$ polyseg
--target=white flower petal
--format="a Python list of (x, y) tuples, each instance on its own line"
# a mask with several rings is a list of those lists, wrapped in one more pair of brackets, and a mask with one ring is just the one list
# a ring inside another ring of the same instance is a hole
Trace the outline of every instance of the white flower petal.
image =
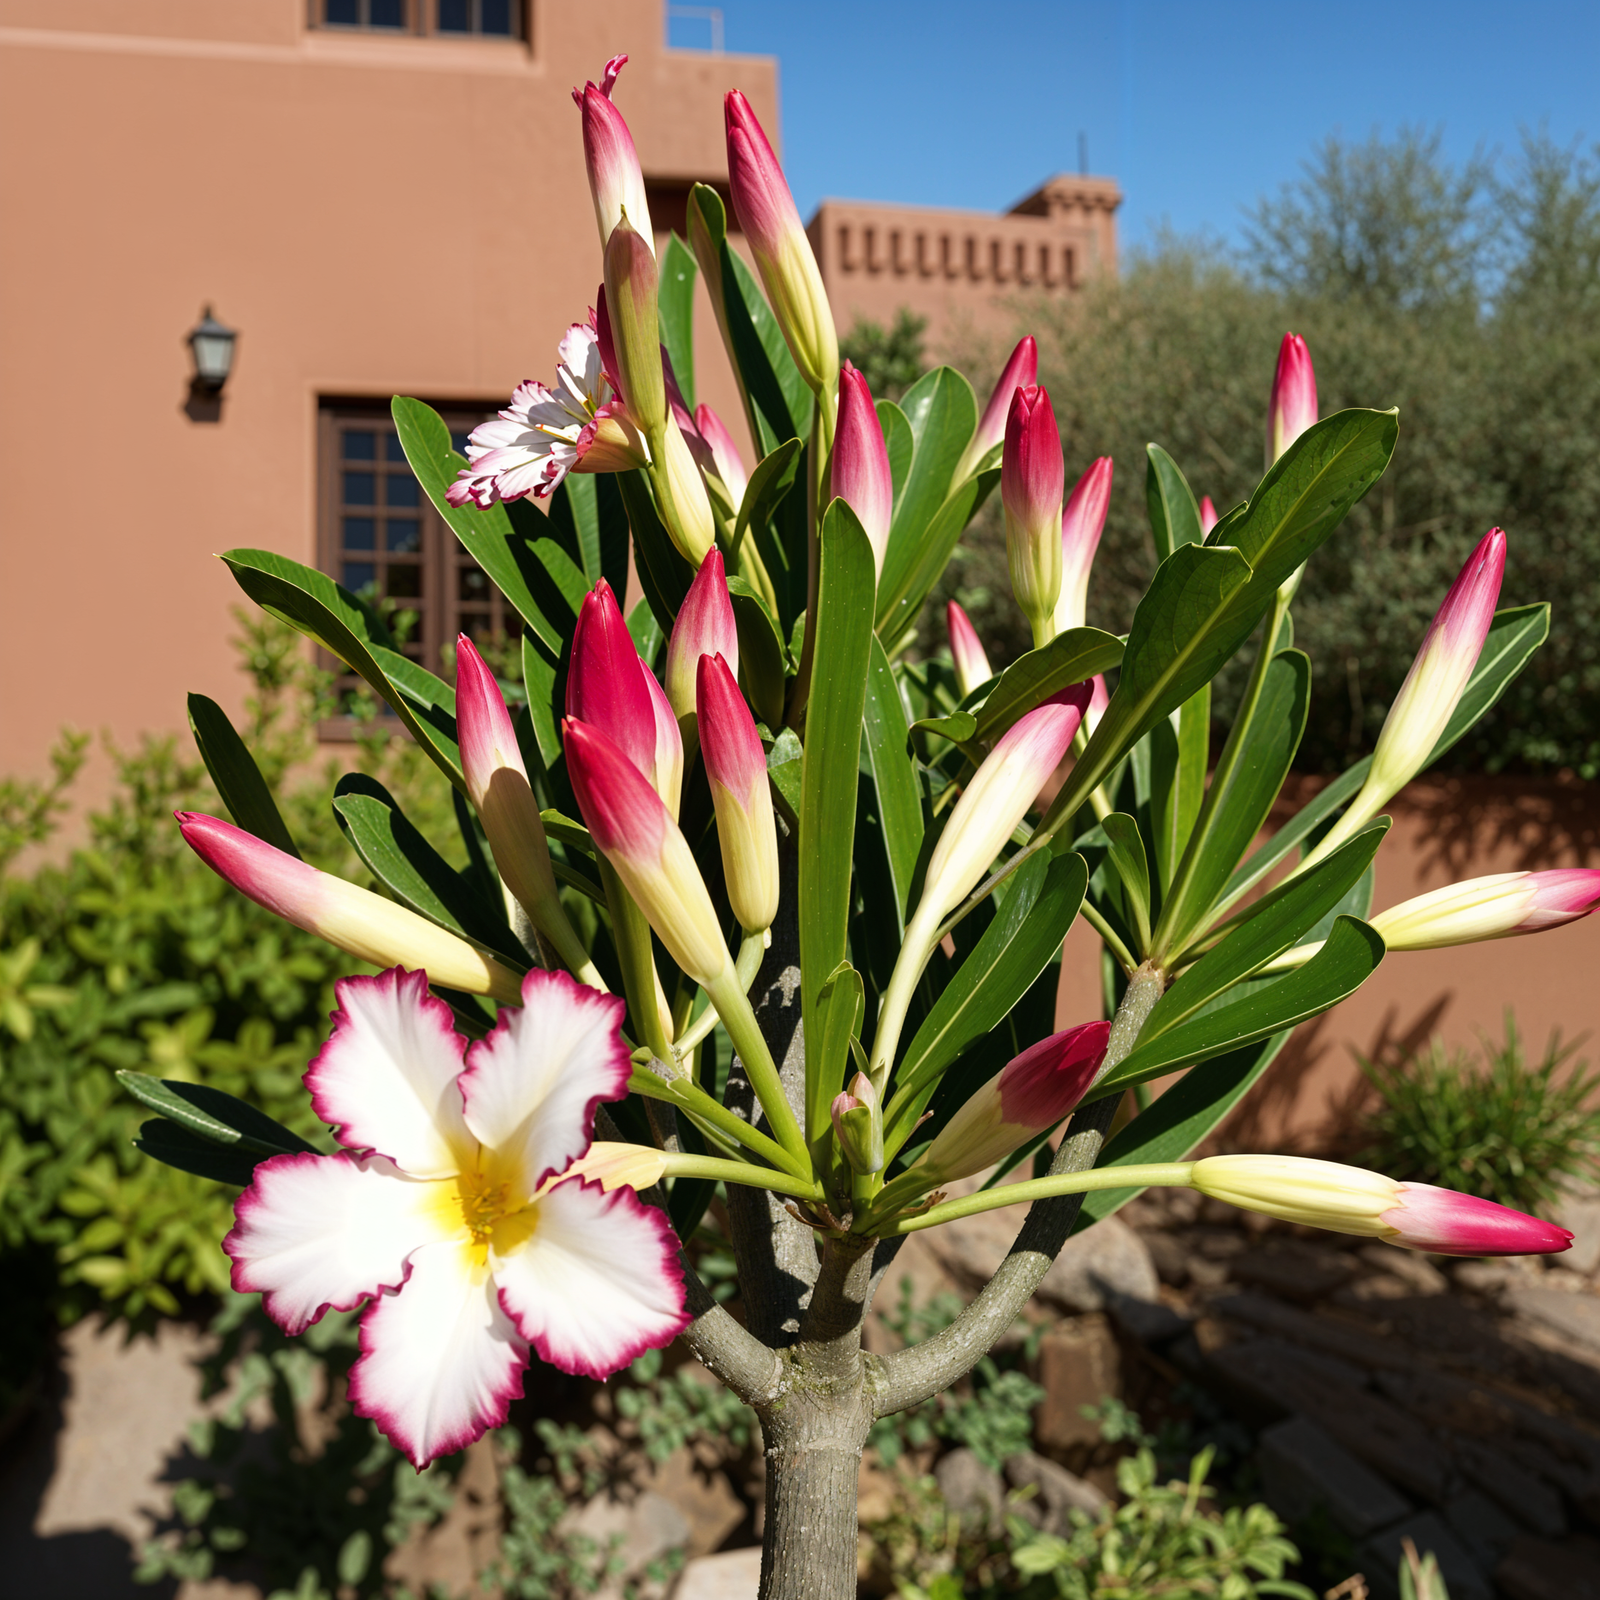
[(347, 1148), (381, 1152), (411, 1177), (442, 1177), (470, 1168), (477, 1154), (463, 1120), (459, 1082), (464, 1041), (455, 1031), (448, 1007), (428, 994), (426, 973), (397, 967), (376, 976), (347, 978), (335, 985), (339, 1003), (331, 1037), (308, 1068), (305, 1079), (317, 1115), (330, 1125)]
[(518, 1164), (524, 1195), (529, 1195), (551, 1172), (560, 1172), (591, 1144), (595, 1109), (600, 1102), (624, 1095), (632, 1067), (620, 1034), (624, 1006), (620, 998), (598, 993), (563, 973), (534, 969), (523, 979), (523, 1007), (503, 1010), (492, 1033), (472, 1045), (461, 1081), (467, 1128), (499, 1160)]
[[(536, 1202), (532, 1229), (518, 1248), (490, 1255), (502, 1305), (541, 1357), (564, 1372), (604, 1379), (648, 1349), (664, 1346), (689, 1324), (677, 1242), (662, 1212), (643, 1204), (629, 1187), (606, 1194), (597, 1183), (567, 1181), (558, 1184)], [(503, 1225), (497, 1240), (511, 1233), (511, 1225)]]
[(349, 1374), (349, 1397), (356, 1413), (373, 1420), (419, 1469), (432, 1459), (460, 1449), (505, 1420), (509, 1402), (521, 1393), (528, 1348), (497, 1300), (494, 1283), (469, 1243), (436, 1244), (416, 1252), (408, 1280), (398, 1293), (386, 1293), (369, 1307), (359, 1327), (362, 1355)]
[(383, 1157), (322, 1156), (307, 1153), (273, 1157), (257, 1165), (253, 1181), (235, 1203), (236, 1225), (222, 1243), (233, 1262), (232, 1285), (239, 1292), (263, 1292), (266, 1313), (287, 1333), (298, 1335), (330, 1309), (349, 1310), (368, 1297), (403, 1282), (410, 1253), (439, 1239), (451, 1219), (439, 1182), (411, 1180)]

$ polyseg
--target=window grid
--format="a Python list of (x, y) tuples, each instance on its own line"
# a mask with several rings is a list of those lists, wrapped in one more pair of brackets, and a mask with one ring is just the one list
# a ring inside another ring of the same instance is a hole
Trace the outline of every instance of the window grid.
[(311, 0), (311, 20), (314, 27), (344, 30), (516, 39), (525, 39), (524, 13), (527, 0)]
[[(412, 660), (449, 679), (455, 640), (462, 632), (479, 645), (520, 636), (522, 622), (431, 505), (407, 463), (387, 408), (355, 404), (325, 404), (319, 413), (319, 550), (323, 569), (356, 595), (390, 612), (390, 627), (398, 634), (404, 612), (414, 614), (400, 650)], [(322, 728), (324, 738), (348, 738), (354, 730), (348, 707), (361, 688), (361, 680), (326, 653), (322, 663), (337, 673), (337, 693), (342, 715)], [(494, 412), (489, 407), (464, 409), (459, 406), (441, 410), (456, 449), (463, 452), (469, 431)]]

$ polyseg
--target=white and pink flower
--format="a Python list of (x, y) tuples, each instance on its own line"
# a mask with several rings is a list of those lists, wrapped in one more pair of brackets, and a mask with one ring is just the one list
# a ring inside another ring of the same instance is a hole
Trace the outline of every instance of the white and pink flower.
[(224, 1241), (236, 1291), (262, 1293), (265, 1311), (286, 1333), (299, 1334), (329, 1311), (365, 1307), (349, 1390), (354, 1411), (373, 1420), (418, 1468), (504, 1422), (532, 1352), (564, 1372), (604, 1379), (645, 1351), (668, 1344), (688, 1323), (676, 1241), (664, 1217), (606, 1171), (566, 1176), (591, 1147), (596, 1107), (625, 1094), (631, 1065), (619, 1032), (623, 1004), (557, 973), (534, 970), (523, 980), (522, 1009), (505, 1011), (489, 1036), (468, 1046), (420, 974), (397, 969), (340, 981), (333, 1033), (305, 1075), (315, 1108), (344, 1147), (338, 1155), (288, 1154), (263, 1161), (236, 1205), (237, 1224)]
[(590, 322), (571, 324), (561, 341), (554, 389), (530, 378), (517, 386), (506, 409), (470, 433), (466, 452), (469, 463), (445, 493), (449, 504), (459, 507), (471, 503), (481, 508), (526, 497), (548, 498), (571, 471), (616, 472), (647, 464), (648, 452), (624, 404), (616, 395), (602, 359), (599, 335), (592, 317)]
[(955, 600), (947, 602), (947, 629), (957, 687), (962, 697), (990, 679), (994, 674), (981, 641), (966, 612)]
[(1106, 455), (1095, 460), (1078, 481), (1064, 504), (1061, 520), (1062, 558), (1062, 582), (1053, 617), (1056, 634), (1085, 625), (1090, 573), (1105, 526), (1113, 477), (1113, 459)]

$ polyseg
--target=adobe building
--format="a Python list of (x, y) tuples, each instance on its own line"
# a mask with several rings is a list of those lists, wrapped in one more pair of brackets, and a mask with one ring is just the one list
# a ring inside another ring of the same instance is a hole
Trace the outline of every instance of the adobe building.
[[(615, 91), (641, 151), (657, 229), (671, 227), (694, 180), (727, 187), (721, 92), (741, 87), (771, 131), (779, 127), (774, 60), (667, 50), (663, 0), (618, 0), (599, 8), (496, 0), (0, 0), (0, 215), (0, 775), (38, 776), (63, 724), (133, 744), (141, 732), (183, 730), (185, 691), (202, 690), (236, 710), (246, 687), (228, 643), (240, 594), (214, 553), (239, 545), (269, 548), (415, 606), (430, 666), (459, 628), (475, 634), (501, 621), (483, 582), (397, 459), (386, 403), (395, 392), (429, 399), (462, 435), (529, 376), (553, 380), (557, 339), (594, 304), (602, 260), (571, 93), (619, 50), (631, 55)], [(740, 427), (737, 398), (702, 289), (697, 364), (699, 396)], [(196, 387), (188, 337), (207, 308), (238, 338), (220, 394)], [(80, 802), (104, 795), (108, 763), (98, 757), (79, 784)]]
[(862, 319), (888, 328), (902, 308), (927, 319), (927, 349), (937, 360), (954, 356), (965, 339), (1010, 335), (1018, 320), (1019, 300), (1070, 296), (1098, 273), (1115, 273), (1117, 257), (1115, 213), (1123, 197), (1114, 179), (1061, 174), (1055, 176), (1002, 215), (827, 199), (807, 226), (841, 334)]

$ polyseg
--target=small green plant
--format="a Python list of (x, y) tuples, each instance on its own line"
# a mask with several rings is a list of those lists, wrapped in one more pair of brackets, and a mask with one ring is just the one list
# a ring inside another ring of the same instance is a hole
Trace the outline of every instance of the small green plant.
[(1367, 1123), (1369, 1145), (1361, 1157), (1398, 1177), (1462, 1191), (1525, 1211), (1537, 1211), (1555, 1200), (1565, 1180), (1600, 1180), (1600, 1110), (1595, 1104), (1600, 1077), (1584, 1060), (1568, 1065), (1580, 1041), (1564, 1045), (1556, 1033), (1537, 1064), (1528, 1063), (1513, 1015), (1507, 1011), (1505, 1041), (1498, 1045), (1483, 1037), (1481, 1063), (1462, 1050), (1449, 1050), (1436, 1038), (1425, 1052), (1383, 1064), (1358, 1056), (1359, 1064), (1382, 1101)]
[(927, 319), (901, 307), (889, 328), (867, 319), (857, 319), (848, 335), (840, 339), (840, 356), (849, 360), (863, 373), (874, 396), (879, 399), (896, 400), (920, 378), (926, 369), (924, 342)]
[(645, 1452), (654, 1463), (664, 1461), (682, 1447), (706, 1436), (721, 1438), (735, 1451), (743, 1451), (754, 1435), (755, 1413), (721, 1384), (700, 1376), (698, 1368), (684, 1367), (663, 1375), (661, 1350), (649, 1350), (634, 1361), (628, 1370), (629, 1384), (618, 1389), (615, 1400), (619, 1414), (634, 1424)]

